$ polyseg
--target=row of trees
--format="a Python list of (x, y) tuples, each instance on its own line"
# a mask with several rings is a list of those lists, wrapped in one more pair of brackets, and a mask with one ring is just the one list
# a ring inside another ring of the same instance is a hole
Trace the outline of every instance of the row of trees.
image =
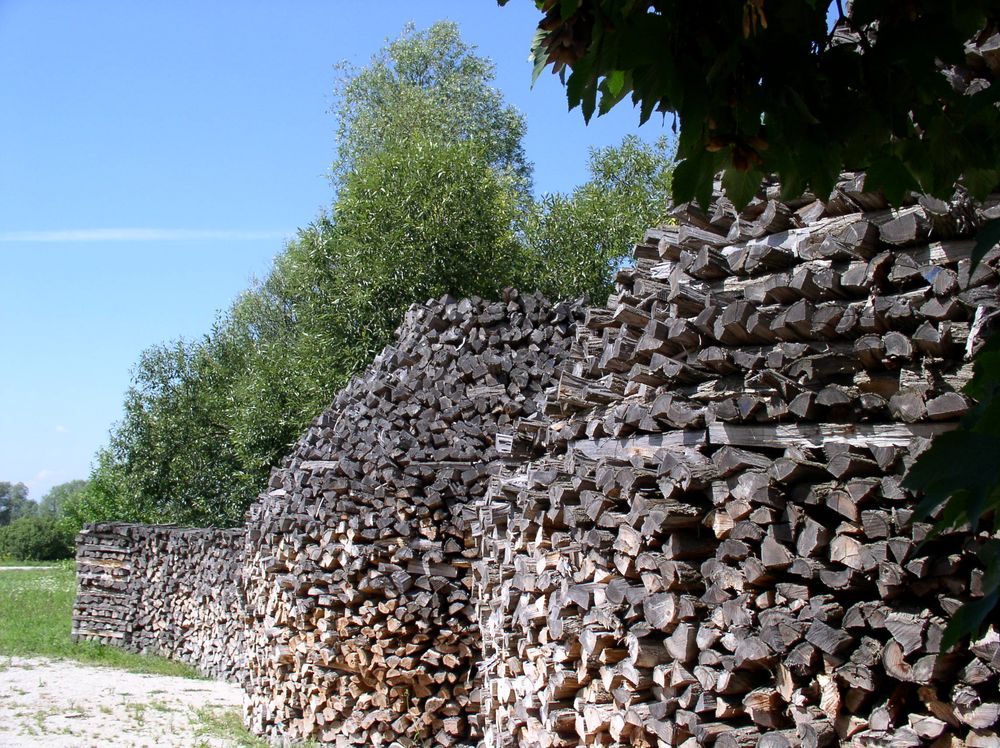
[(332, 208), (306, 227), (276, 260), (270, 275), (245, 292), (202, 339), (157, 345), (142, 354), (124, 403), (124, 415), (101, 452), (78, 514), (88, 520), (105, 518), (189, 524), (236, 524), (265, 482), (270, 468), (341, 386), (390, 341), (408, 305), (442, 295), (496, 297), (509, 285), (559, 298), (588, 294), (598, 300), (609, 292), (613, 271), (627, 256), (633, 240), (661, 218), (668, 201), (672, 158), (665, 141), (651, 147), (635, 138), (590, 153), (590, 180), (570, 193), (532, 198), (532, 169), (523, 152), (524, 118), (492, 87), (493, 65), (461, 40), (455, 24), (440, 23), (421, 33), (409, 28), (362, 69), (343, 69), (337, 92), (338, 147), (332, 173), (336, 196)]
[(55, 486), (37, 503), (28, 497), (28, 488), (22, 483), (0, 482), (0, 559), (29, 560), (46, 560), (66, 558), (72, 555), (75, 535), (81, 523), (78, 510), (87, 485), (87, 481), (77, 480)]

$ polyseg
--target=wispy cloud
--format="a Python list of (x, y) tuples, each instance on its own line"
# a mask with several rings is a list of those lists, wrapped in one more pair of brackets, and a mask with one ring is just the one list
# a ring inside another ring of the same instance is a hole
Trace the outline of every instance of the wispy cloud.
[(255, 240), (274, 240), (287, 238), (295, 232), (289, 231), (264, 230), (200, 229), (126, 228), (97, 228), (95, 229), (76, 229), (21, 231), (0, 231), (0, 242), (13, 243), (134, 242), (159, 241), (196, 241), (215, 240), (232, 241)]
[(54, 429), (56, 433), (64, 434), (69, 433), (69, 428), (62, 424), (57, 424)]

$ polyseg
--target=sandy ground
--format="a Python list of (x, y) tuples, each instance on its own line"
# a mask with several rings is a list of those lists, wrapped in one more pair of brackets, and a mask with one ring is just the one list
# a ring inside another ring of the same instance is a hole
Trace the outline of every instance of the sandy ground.
[(160, 748), (190, 746), (226, 746), (234, 743), (199, 733), (205, 729), (197, 714), (198, 710), (210, 710), (218, 714), (240, 710), (243, 692), (235, 685), (214, 681), (131, 673), (110, 668), (88, 666), (69, 661), (0, 656), (0, 747), (45, 746), (73, 747), (148, 746)]

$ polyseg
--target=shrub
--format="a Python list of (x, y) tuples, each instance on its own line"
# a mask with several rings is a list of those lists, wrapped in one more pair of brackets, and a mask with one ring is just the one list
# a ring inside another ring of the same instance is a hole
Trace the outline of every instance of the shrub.
[(22, 561), (44, 561), (71, 558), (75, 551), (73, 532), (52, 516), (32, 516), (21, 518), (6, 526), (0, 528), (0, 558)]

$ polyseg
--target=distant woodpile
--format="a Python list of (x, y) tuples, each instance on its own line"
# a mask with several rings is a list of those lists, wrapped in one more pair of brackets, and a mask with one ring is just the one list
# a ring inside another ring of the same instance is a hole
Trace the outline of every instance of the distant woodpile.
[(191, 664), (212, 677), (235, 681), (245, 673), (246, 649), (245, 607), (239, 583), (242, 574), (244, 530), (192, 529), (119, 523), (102, 523), (86, 527), (77, 538), (77, 577), (78, 591), (74, 609), (72, 637), (76, 640), (93, 640), (138, 652), (158, 654)]
[(997, 746), (1000, 636), (941, 653), (942, 630), (961, 604), (982, 595), (984, 537), (956, 531), (921, 545), (930, 526), (912, 521), (914, 501), (899, 485), (904, 470), (935, 434), (951, 428), (970, 405), (960, 390), (971, 374), (969, 359), (999, 314), (996, 251), (970, 275), (972, 236), (998, 205), (916, 198), (899, 210), (864, 190), (863, 175), (846, 175), (828, 200), (782, 201), (773, 183), (741, 214), (718, 195), (710, 208), (676, 207), (676, 225), (649, 232), (606, 307), (587, 309), (512, 293), (501, 302), (443, 300), (412, 308), (393, 345), (314, 423), (279, 470), (240, 531), (199, 531), (114, 525), (92, 527), (81, 537), (75, 635), (168, 654), (244, 682), (249, 694), (248, 723), (256, 733), (350, 745), (539, 746)]

